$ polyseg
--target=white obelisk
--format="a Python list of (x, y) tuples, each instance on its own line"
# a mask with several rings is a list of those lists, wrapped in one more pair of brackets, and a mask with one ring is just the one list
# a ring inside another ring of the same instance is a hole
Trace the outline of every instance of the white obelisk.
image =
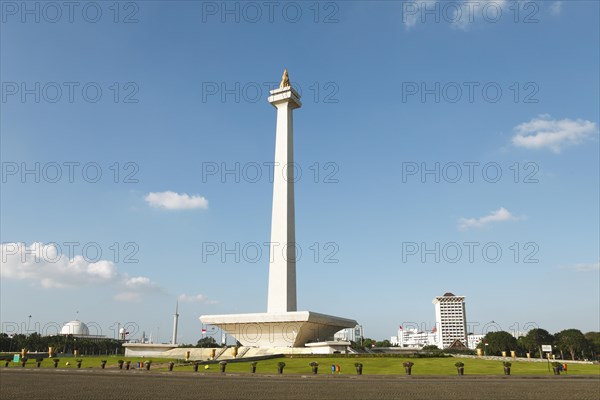
[(173, 330), (171, 344), (177, 344), (177, 340), (178, 322), (179, 315), (178, 310), (178, 301), (177, 299), (175, 314), (174, 313)]
[(268, 100), (277, 110), (276, 138), (274, 171), (271, 237), (267, 313), (276, 313), (297, 311), (296, 292), (296, 253), (295, 230), (294, 186), (293, 127), (293, 110), (301, 107), (300, 96), (290, 85), (287, 70), (285, 71), (279, 88), (271, 91)]

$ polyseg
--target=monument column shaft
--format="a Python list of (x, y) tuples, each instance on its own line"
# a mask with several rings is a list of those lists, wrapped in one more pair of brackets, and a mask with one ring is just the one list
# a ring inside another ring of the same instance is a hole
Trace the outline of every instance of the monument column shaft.
[(297, 311), (296, 282), (296, 252), (295, 229), (294, 178), (295, 174), (293, 152), (293, 109), (300, 107), (297, 94), (290, 87), (273, 91), (269, 100), (277, 109), (277, 116), (273, 192), (270, 256), (267, 312), (272, 313)]

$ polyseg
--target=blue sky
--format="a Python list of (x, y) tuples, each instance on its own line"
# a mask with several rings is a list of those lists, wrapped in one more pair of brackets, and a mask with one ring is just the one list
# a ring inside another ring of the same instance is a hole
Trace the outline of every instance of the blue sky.
[(43, 330), (75, 318), (95, 324), (110, 337), (117, 322), (167, 341), (176, 299), (180, 298), (180, 341), (194, 343), (200, 338), (200, 314), (265, 312), (269, 253), (259, 245), (270, 240), (271, 184), (267, 174), (274, 155), (275, 111), (267, 101), (269, 87), (279, 81), (284, 67), (302, 96), (303, 107), (295, 112), (295, 158), (302, 175), (296, 186), (297, 241), (302, 251), (298, 267), (298, 308), (357, 319), (370, 337), (385, 338), (395, 334), (398, 324), (434, 324), (433, 297), (449, 291), (466, 297), (468, 318), (477, 334), (492, 319), (506, 330), (522, 330), (531, 323), (553, 332), (563, 329), (600, 330), (599, 211), (599, 4), (592, 1), (481, 1), (473, 8), (464, 2), (275, 2), (271, 10), (261, 3), (168, 1), (107, 2), (79, 2), (73, 10), (31, 2), (2, 2), (1, 49), (2, 264), (1, 317), (4, 332), (29, 326)]

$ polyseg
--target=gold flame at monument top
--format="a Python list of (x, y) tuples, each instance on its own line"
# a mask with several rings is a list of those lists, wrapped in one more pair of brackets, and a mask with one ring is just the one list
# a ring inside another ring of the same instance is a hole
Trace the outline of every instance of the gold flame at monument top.
[(284, 69), (283, 76), (282, 74), (282, 79), (280, 85), (280, 89), (291, 86), (290, 83), (287, 69)]

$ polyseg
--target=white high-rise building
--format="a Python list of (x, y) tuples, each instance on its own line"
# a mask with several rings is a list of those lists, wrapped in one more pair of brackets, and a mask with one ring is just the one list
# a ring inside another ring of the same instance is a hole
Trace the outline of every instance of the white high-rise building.
[(468, 345), (467, 336), (466, 313), (464, 296), (456, 296), (449, 292), (437, 297), (432, 302), (435, 307), (437, 332), (437, 346), (443, 349), (450, 347), (458, 339), (464, 347)]

